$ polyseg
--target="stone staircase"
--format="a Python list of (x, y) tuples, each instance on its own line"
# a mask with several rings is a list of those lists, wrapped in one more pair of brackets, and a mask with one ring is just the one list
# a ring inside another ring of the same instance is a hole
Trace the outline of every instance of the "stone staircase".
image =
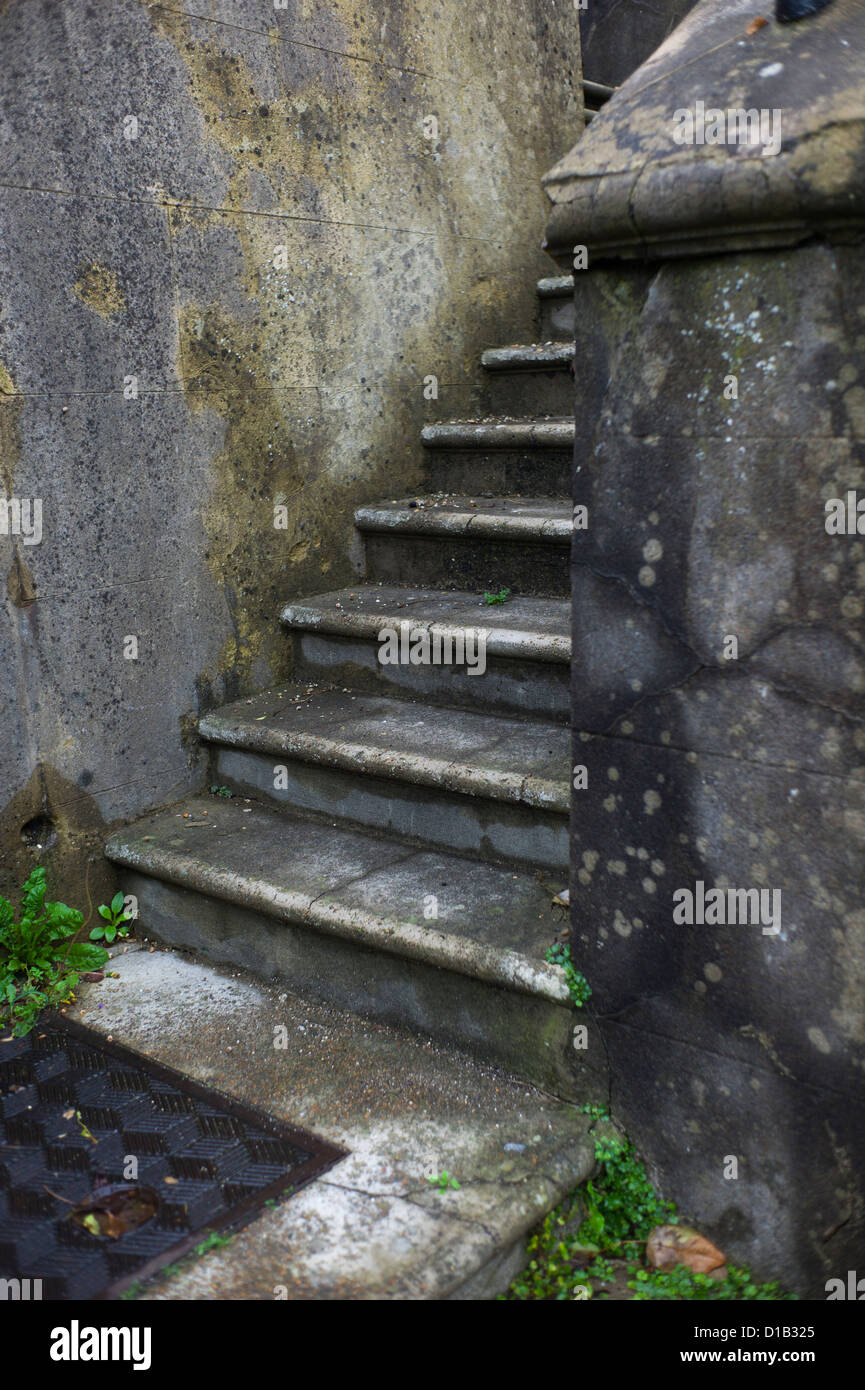
[[(567, 927), (567, 912), (553, 901), (568, 883), (570, 605), (568, 576), (571, 508), (573, 314), (571, 280), (557, 277), (539, 282), (540, 342), (489, 350), (483, 356), (489, 417), (428, 425), (422, 433), (430, 493), (361, 507), (354, 518), (365, 548), (365, 582), (287, 605), (280, 616), (294, 648), (293, 683), (206, 714), (198, 726), (210, 754), (210, 782), (230, 789), (233, 797), (196, 796), (112, 835), (106, 854), (123, 869), (123, 890), (136, 895), (145, 931), (163, 942), (280, 983), (295, 996), (456, 1051), (463, 1067), (494, 1065), (565, 1104), (607, 1097), (603, 1050), (586, 1014), (575, 1014), (562, 971), (544, 956)], [(486, 634), (484, 673), (463, 664), (382, 664), (379, 633), (399, 626), (465, 642)], [(510, 589), (508, 602), (487, 606), (483, 591)], [(588, 1176), (592, 1151), (585, 1145), (576, 1176)], [(589, 1027), (588, 1047), (575, 1044), (576, 1024)]]

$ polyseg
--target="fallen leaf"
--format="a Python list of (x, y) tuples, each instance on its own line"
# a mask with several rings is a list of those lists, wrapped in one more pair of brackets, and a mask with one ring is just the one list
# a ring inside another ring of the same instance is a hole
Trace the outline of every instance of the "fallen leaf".
[(112, 1185), (103, 1182), (97, 1184), (89, 1197), (76, 1204), (67, 1217), (94, 1235), (107, 1237), (114, 1240), (146, 1223), (155, 1215), (160, 1201), (155, 1192), (149, 1188), (123, 1184)]
[(79, 1128), (82, 1137), (88, 1139), (94, 1144), (98, 1144), (99, 1141), (94, 1137), (82, 1118), (80, 1110), (76, 1110), (75, 1115)]
[(746, 35), (750, 36), (757, 32), (761, 29), (766, 26), (768, 22), (765, 18), (760, 16), (761, 17), (755, 17), (748, 25), (746, 29)]
[(695, 1229), (685, 1226), (664, 1225), (654, 1228), (648, 1237), (646, 1251), (649, 1264), (656, 1269), (668, 1270), (683, 1264), (696, 1273), (707, 1273), (720, 1280), (726, 1276), (726, 1258), (720, 1250)]

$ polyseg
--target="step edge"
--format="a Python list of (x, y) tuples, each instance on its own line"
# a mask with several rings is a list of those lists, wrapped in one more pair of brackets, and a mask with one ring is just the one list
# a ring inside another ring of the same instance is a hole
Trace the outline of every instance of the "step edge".
[(343, 618), (291, 601), (281, 610), (280, 621), (291, 630), (326, 633), (331, 636), (347, 636), (368, 640), (386, 628), (398, 628), (401, 622), (407, 622), (413, 632), (424, 631), (444, 639), (470, 634), (477, 638), (486, 637), (486, 655), (506, 659), (522, 659), (559, 664), (571, 664), (571, 640), (569, 636), (551, 637), (547, 634), (513, 629), (503, 631), (470, 624), (451, 624), (413, 619), (383, 612), (379, 614), (359, 614), (356, 610)]
[[(524, 368), (537, 367), (537, 371), (562, 371), (573, 361), (576, 348), (572, 342), (567, 342), (557, 338), (552, 338), (538, 343), (515, 343), (508, 347), (486, 347), (481, 355), (481, 367), (494, 368), (511, 368), (514, 372)], [(549, 349), (549, 355), (545, 357), (540, 355), (541, 349)]]
[[(481, 354), (481, 366), (490, 371), (529, 371), (565, 373), (574, 361), (575, 355), (575, 346), (572, 342), (558, 341), (550, 341), (542, 343), (518, 345), (487, 349)], [(537, 355), (540, 347), (553, 348), (557, 350), (546, 357)]]
[(360, 531), (372, 533), (416, 535), (498, 538), (504, 540), (534, 540), (542, 543), (569, 544), (573, 528), (571, 519), (551, 515), (534, 517), (479, 511), (426, 512), (422, 509), (396, 508), (385, 506), (366, 505), (357, 508), (354, 514), (354, 524)]
[(201, 738), (208, 742), (261, 754), (285, 756), (297, 761), (395, 781), (436, 788), (442, 791), (519, 806), (565, 816), (569, 815), (569, 787), (567, 775), (560, 782), (527, 774), (517, 785), (510, 774), (452, 760), (434, 759), (418, 754), (371, 748), (365, 745), (330, 739), (325, 735), (298, 733), (287, 729), (263, 728), (211, 714), (201, 717), (198, 727)]
[(566, 276), (555, 276), (541, 278), (537, 283), (537, 292), (540, 298), (563, 298), (572, 296), (574, 292), (574, 278), (571, 274)]
[(562, 417), (538, 417), (537, 419), (479, 423), (467, 421), (440, 422), (426, 425), (421, 429), (421, 442), (426, 447), (453, 448), (482, 446), (506, 449), (527, 444), (537, 448), (563, 448), (574, 444), (576, 437), (576, 427), (574, 419)]

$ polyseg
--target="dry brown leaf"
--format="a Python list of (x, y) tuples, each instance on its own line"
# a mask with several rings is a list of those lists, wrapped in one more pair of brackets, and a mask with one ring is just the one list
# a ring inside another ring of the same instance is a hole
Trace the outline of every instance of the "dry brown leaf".
[(723, 1278), (726, 1273), (726, 1257), (715, 1245), (693, 1228), (685, 1226), (664, 1225), (654, 1228), (649, 1236), (646, 1247), (647, 1258), (650, 1265), (656, 1269), (668, 1270), (683, 1264), (696, 1273), (708, 1273), (717, 1278)]
[(746, 29), (746, 35), (750, 36), (757, 32), (762, 28), (766, 26), (768, 22), (764, 17), (760, 16), (753, 19), (748, 25)]
[(159, 1200), (152, 1189), (124, 1184), (102, 1184), (95, 1187), (91, 1195), (75, 1205), (67, 1218), (97, 1236), (104, 1236), (114, 1240), (151, 1220), (158, 1208)]

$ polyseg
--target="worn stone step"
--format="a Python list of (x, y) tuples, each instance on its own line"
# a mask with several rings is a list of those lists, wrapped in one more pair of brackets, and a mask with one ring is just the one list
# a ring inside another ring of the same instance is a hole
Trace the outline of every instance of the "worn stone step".
[(573, 381), (574, 343), (565, 341), (544, 341), (530, 344), (518, 344), (488, 349), (481, 355), (487, 383), (484, 393), (484, 409), (491, 414), (501, 411), (516, 414), (524, 411), (533, 415), (562, 417), (573, 415), (575, 394)]
[(565, 726), (464, 711), (326, 687), (293, 685), (236, 702), (202, 717), (198, 732), (213, 745), (212, 781), (289, 808), (304, 810), (484, 858), (548, 866), (566, 872), (568, 863), (569, 732)]
[(537, 292), (540, 298), (569, 298), (573, 296), (574, 288), (574, 277), (570, 275), (558, 275), (560, 276), (543, 277), (537, 283)]
[(567, 417), (508, 418), (496, 417), (480, 420), (457, 420), (425, 425), (420, 433), (424, 446), (440, 449), (460, 449), (473, 448), (485, 450), (497, 449), (520, 450), (564, 449), (573, 447), (575, 436), (574, 419)]
[(572, 275), (545, 278), (539, 281), (537, 287), (540, 304), (540, 316), (541, 334), (556, 339), (573, 342), (575, 336), (574, 279)]
[[(566, 599), (518, 596), (501, 605), (486, 606), (480, 592), (363, 584), (287, 604), (281, 619), (294, 636), (296, 678), (386, 692), (387, 686), (420, 699), (462, 707), (528, 714), (553, 720), (569, 717), (570, 605)], [(421, 664), (383, 663), (384, 645), (377, 638), (386, 630), (399, 634), (406, 623), (410, 634), (430, 633), (431, 650), (433, 641), (463, 643), (471, 664)]]
[(558, 369), (568, 370), (573, 363), (575, 350), (573, 341), (546, 341), (533, 344), (519, 344), (485, 350), (482, 355), (482, 365), (489, 370), (509, 372), (524, 371), (531, 372)]
[(566, 596), (570, 589), (569, 548), (571, 533), (571, 505), (568, 501), (542, 498), (478, 498), (448, 494), (434, 494), (358, 508), (354, 522), (364, 536), (367, 579), (375, 581), (419, 584), (486, 591), (507, 586), (515, 593)]
[[(527, 1233), (569, 1192), (593, 1175), (594, 1147), (588, 1116), (452, 1049), (297, 996), (239, 973), (230, 974), (170, 952), (141, 952), (114, 960), (118, 978), (81, 988), (75, 1013), (86, 1025), (206, 1084), (348, 1149), (348, 1156), (284, 1203), (265, 1209), (227, 1245), (147, 1285), (142, 1300), (272, 1300), (283, 1293), (291, 1300), (461, 1300), (494, 1298), (525, 1264)], [(445, 1171), (460, 1185), (441, 1191), (430, 1179)], [(275, 1047), (274, 1026), (283, 1027), (285, 1046)]]
[(545, 962), (545, 952), (563, 924), (551, 898), (564, 881), (544, 883), (534, 874), (407, 846), (402, 842), (279, 811), (256, 802), (197, 796), (113, 834), (105, 847), (108, 857), (123, 868), (123, 890), (137, 896), (143, 929), (169, 944), (207, 952), (210, 959), (283, 980), (298, 993), (456, 1044), (558, 1094), (575, 1096), (602, 1063), (598, 1045), (579, 1051), (573, 1045), (575, 1018), (562, 970)]
[(570, 494), (575, 432), (573, 416), (542, 416), (517, 418), (495, 416), (474, 420), (453, 420), (424, 426), (421, 437), (426, 453), (426, 471), (432, 490), (491, 495), (565, 496)]

